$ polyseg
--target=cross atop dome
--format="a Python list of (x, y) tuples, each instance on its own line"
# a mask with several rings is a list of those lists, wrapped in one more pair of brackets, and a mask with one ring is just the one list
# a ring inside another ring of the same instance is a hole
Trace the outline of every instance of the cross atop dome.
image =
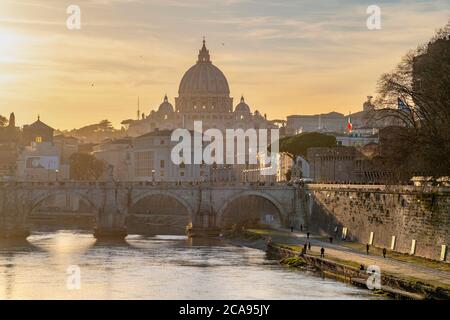
[(199, 52), (198, 59), (197, 63), (211, 63), (209, 51), (206, 47), (206, 44), (205, 37), (203, 37), (203, 45), (200, 51)]

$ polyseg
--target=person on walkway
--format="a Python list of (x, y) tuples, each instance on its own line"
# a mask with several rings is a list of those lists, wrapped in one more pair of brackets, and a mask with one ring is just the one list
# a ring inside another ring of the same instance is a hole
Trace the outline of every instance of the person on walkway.
[(369, 255), (369, 251), (370, 247), (369, 244), (366, 244), (366, 251), (367, 255)]
[(307, 247), (307, 243), (305, 243), (303, 247), (306, 253)]
[(303, 231), (303, 225), (301, 223), (300, 227), (300, 231)]
[(323, 258), (324, 258), (324, 254), (325, 250), (323, 247), (320, 249), (321, 254), (320, 257)]
[(294, 231), (294, 227), (292, 226), (290, 227), (291, 233)]
[(312, 243), (308, 242), (308, 250), (311, 251), (311, 244)]
[(383, 252), (383, 257), (386, 258), (386, 254), (387, 252), (386, 248), (383, 248), (382, 254)]
[(301, 252), (300, 256), (304, 256), (306, 253), (306, 249), (303, 247), (301, 251)]
[(309, 239), (310, 234), (311, 233), (307, 232), (307, 239)]
[(333, 241), (333, 237), (329, 237), (329, 242), (332, 243)]
[(364, 270), (364, 265), (362, 264), (361, 263), (360, 268), (359, 270), (364, 271), (365, 269)]

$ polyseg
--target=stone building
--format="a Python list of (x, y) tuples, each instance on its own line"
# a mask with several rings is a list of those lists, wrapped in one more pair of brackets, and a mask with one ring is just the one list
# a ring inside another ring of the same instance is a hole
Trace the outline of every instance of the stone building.
[(20, 181), (57, 181), (69, 179), (69, 164), (63, 165), (61, 162), (60, 153), (60, 149), (51, 142), (34, 142), (30, 145), (25, 147), (20, 154), (17, 160), (17, 179)]
[(375, 106), (372, 102), (372, 96), (368, 96), (366, 101), (363, 103), (361, 111), (347, 115), (336, 112), (331, 112), (326, 114), (306, 115), (292, 115), (287, 117), (286, 132), (287, 135), (293, 135), (304, 132), (327, 132), (341, 134), (348, 133), (347, 124), (350, 118), (353, 127), (353, 131), (357, 129), (375, 129), (387, 126), (392, 125), (392, 118), (378, 117), (374, 115), (376, 111)]
[(34, 142), (38, 143), (45, 142), (53, 143), (54, 129), (44, 123), (40, 119), (39, 115), (38, 118), (35, 122), (30, 125), (24, 125), (23, 127), (22, 140), (22, 144), (26, 146), (30, 145)]
[(309, 164), (310, 173), (310, 177), (313, 181), (321, 183), (360, 183), (364, 184), (371, 183), (383, 183), (387, 177), (388, 173), (377, 170), (373, 161), (379, 154), (379, 146), (375, 143), (369, 143), (363, 147), (341, 146), (329, 148), (309, 148), (307, 151), (307, 160)]
[(316, 182), (351, 182), (355, 180), (354, 173), (354, 164), (357, 151), (354, 147), (334, 147), (332, 148), (309, 148), (307, 151), (307, 160), (310, 165), (310, 174), (312, 179)]
[(104, 161), (108, 164), (113, 166), (113, 176), (115, 180), (120, 180), (124, 181), (131, 180), (132, 176), (130, 171), (131, 161), (131, 155), (133, 144), (132, 137), (127, 137), (119, 139), (110, 140), (100, 144), (94, 146), (92, 153), (96, 158)]
[(172, 148), (179, 142), (171, 142), (171, 130), (157, 130), (133, 139), (133, 144), (129, 153), (130, 169), (130, 174), (131, 180), (138, 181), (166, 181), (178, 182), (209, 181), (210, 175), (210, 167), (203, 164), (184, 164), (176, 165), (172, 162), (171, 157)]
[(67, 164), (70, 162), (70, 158), (74, 153), (78, 153), (79, 149), (79, 141), (77, 138), (60, 134), (61, 135), (58, 135), (54, 136), (54, 145), (58, 147), (60, 151), (61, 163)]
[(30, 125), (24, 125), (21, 140), (22, 147), (16, 159), (16, 178), (20, 181), (59, 181), (69, 179), (70, 173), (70, 167), (69, 162), (70, 156), (78, 150), (78, 141), (72, 137), (58, 136), (54, 136), (54, 129), (41, 121), (39, 116), (37, 121)]
[(216, 128), (221, 130), (237, 128), (247, 129), (252, 128), (276, 128), (277, 126), (266, 119), (266, 116), (257, 111), (252, 112), (250, 107), (242, 97), (233, 110), (233, 99), (230, 95), (230, 90), (228, 82), (222, 71), (212, 63), (209, 51), (206, 47), (204, 40), (196, 64), (189, 68), (183, 76), (179, 85), (178, 95), (175, 99), (175, 107), (170, 103), (167, 94), (157, 110), (153, 110), (148, 114), (141, 114), (138, 110), (139, 120), (126, 120), (121, 123), (127, 127), (129, 136), (138, 136), (157, 130), (173, 130), (179, 128), (185, 128), (193, 131), (193, 122), (200, 119), (203, 123), (203, 129)]

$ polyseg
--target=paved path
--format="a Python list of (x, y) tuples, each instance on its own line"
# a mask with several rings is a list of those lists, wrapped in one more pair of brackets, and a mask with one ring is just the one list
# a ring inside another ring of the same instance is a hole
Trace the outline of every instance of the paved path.
[(376, 265), (380, 267), (382, 274), (384, 269), (384, 271), (394, 275), (407, 276), (432, 282), (435, 284), (444, 284), (450, 288), (450, 272), (435, 269), (411, 263), (395, 260), (388, 257), (384, 258), (380, 256), (367, 255), (354, 249), (343, 246), (339, 244), (331, 243), (321, 240), (319, 236), (311, 235), (308, 241), (305, 232), (295, 231), (291, 233), (288, 229), (277, 229), (278, 233), (275, 235), (271, 235), (273, 241), (278, 243), (293, 244), (302, 246), (305, 242), (310, 241), (312, 246), (311, 251), (320, 255), (320, 248), (324, 246), (325, 252), (325, 258), (330, 257), (334, 257), (343, 260), (352, 261), (366, 266), (371, 265)]

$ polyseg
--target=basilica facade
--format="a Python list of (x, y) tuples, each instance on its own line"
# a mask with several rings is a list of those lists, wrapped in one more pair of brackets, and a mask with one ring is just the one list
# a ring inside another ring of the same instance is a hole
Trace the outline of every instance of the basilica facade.
[(128, 136), (139, 136), (157, 130), (173, 130), (179, 128), (185, 128), (189, 130), (193, 130), (194, 121), (202, 121), (203, 129), (216, 128), (221, 130), (242, 128), (240, 129), (251, 129), (278, 128), (275, 124), (267, 120), (266, 116), (257, 111), (252, 112), (250, 107), (245, 101), (243, 96), (240, 101), (233, 109), (233, 99), (230, 95), (230, 91), (227, 79), (221, 70), (212, 63), (209, 51), (204, 40), (203, 45), (199, 52), (197, 63), (187, 70), (181, 80), (179, 87), (178, 95), (175, 99), (175, 107), (170, 103), (167, 95), (157, 110), (153, 110), (148, 114), (142, 114), (138, 111), (138, 120), (127, 120), (122, 122), (128, 129)]

